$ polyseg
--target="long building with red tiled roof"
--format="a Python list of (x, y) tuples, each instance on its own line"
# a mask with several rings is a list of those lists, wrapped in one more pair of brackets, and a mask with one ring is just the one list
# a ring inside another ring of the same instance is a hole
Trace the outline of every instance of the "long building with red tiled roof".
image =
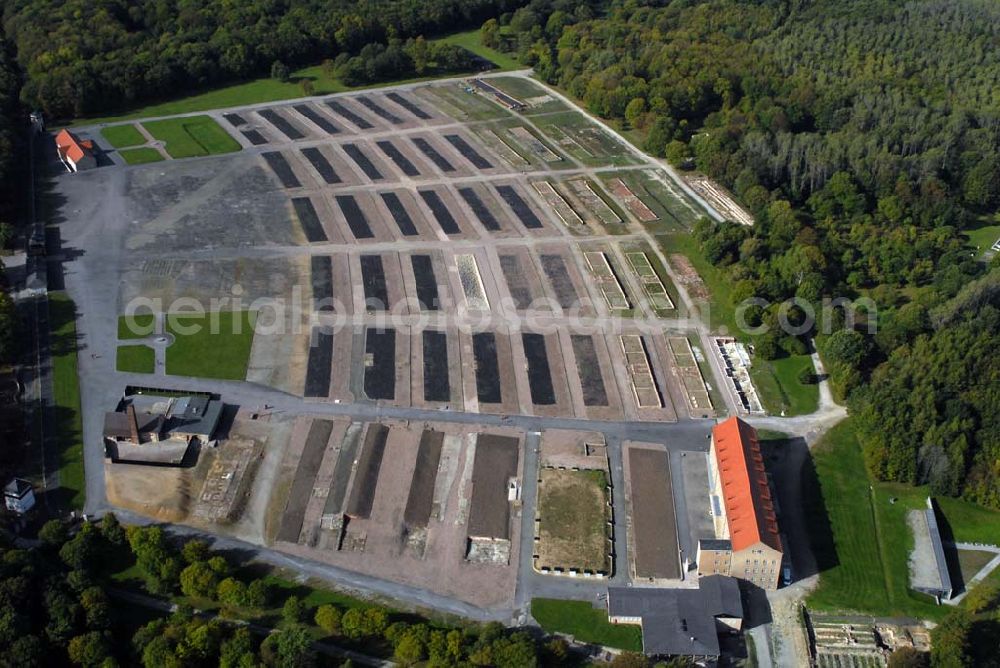
[(89, 169), (96, 167), (96, 160), (93, 154), (93, 142), (89, 140), (80, 140), (67, 130), (63, 128), (56, 137), (56, 146), (60, 160), (65, 164), (67, 168), (74, 172)]
[(783, 550), (774, 506), (756, 430), (736, 416), (714, 426), (712, 433), (710, 456), (710, 483), (716, 538), (699, 541), (698, 558), (699, 573), (729, 575), (747, 580), (766, 589), (777, 589), (781, 571)]

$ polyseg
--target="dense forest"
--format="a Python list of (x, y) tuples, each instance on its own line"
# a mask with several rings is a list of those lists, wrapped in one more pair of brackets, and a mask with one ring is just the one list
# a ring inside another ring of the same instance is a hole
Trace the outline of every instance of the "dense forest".
[[(1000, 195), (1000, 5), (982, 0), (933, 0), (699, 1), (613, 0), (603, 13), (564, 11), (538, 0), (512, 14), (506, 26), (490, 21), (482, 27), (483, 39), (514, 50), (543, 78), (575, 95), (590, 111), (643, 134), (646, 149), (682, 167), (707, 173), (729, 187), (757, 218), (753, 228), (704, 220), (693, 230), (707, 258), (727, 273), (735, 305), (752, 296), (768, 300), (774, 306), (749, 310), (750, 325), (772, 324), (769, 333), (752, 338), (757, 355), (768, 358), (805, 352), (807, 341), (774, 328), (779, 302), (796, 297), (815, 305), (824, 297), (871, 298), (878, 312), (861, 314), (862, 321), (878, 325), (877, 335), (866, 327), (826, 336), (813, 330), (837, 391), (856, 412), (869, 468), (881, 479), (931, 484), (934, 492), (957, 495), (1000, 508), (1000, 360), (992, 351), (1000, 339), (998, 275), (974, 258), (961, 233), (997, 211)], [(821, 323), (839, 329), (843, 318)], [(806, 315), (793, 307), (792, 322)]]
[(428, 36), (478, 24), (520, 4), (517, 0), (395, 0), (369, 3), (311, 0), (278, 0), (238, 2), (211, 0), (8, 0), (4, 3), (3, 26), (17, 47), (18, 60), (28, 74), (22, 96), (25, 101), (56, 117), (70, 117), (117, 109), (162, 96), (164, 91), (192, 91), (217, 83), (267, 75), (277, 61), (290, 68), (343, 54), (357, 55), (367, 44), (387, 44), (390, 37)]

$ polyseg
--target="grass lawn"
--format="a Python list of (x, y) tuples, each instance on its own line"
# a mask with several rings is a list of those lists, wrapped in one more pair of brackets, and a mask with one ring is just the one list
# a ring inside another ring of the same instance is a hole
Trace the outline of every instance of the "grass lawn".
[(124, 340), (144, 338), (150, 336), (154, 333), (154, 315), (150, 313), (143, 313), (130, 316), (119, 316), (117, 338), (120, 340)]
[(235, 380), (241, 380), (245, 378), (253, 337), (254, 313), (249, 311), (230, 312), (224, 311), (200, 315), (168, 314), (165, 318), (167, 332), (174, 335), (175, 341), (166, 349), (166, 374), (190, 376)]
[(607, 536), (607, 514), (606, 477), (603, 471), (589, 470), (577, 471), (545, 468), (541, 471), (540, 478), (538, 509), (540, 520), (538, 531), (541, 538), (539, 549), (540, 565), (570, 569), (599, 571), (608, 569), (606, 540)]
[(979, 226), (964, 231), (963, 234), (968, 240), (968, 246), (976, 251), (979, 256), (990, 250), (991, 246), (1000, 239), (1000, 213), (992, 216), (985, 216), (981, 217)]
[(108, 142), (115, 148), (120, 148), (140, 145), (146, 143), (147, 139), (134, 124), (125, 124), (102, 128), (101, 133)]
[(140, 147), (140, 148), (121, 150), (119, 153), (126, 163), (131, 165), (144, 164), (163, 161), (164, 157), (157, 149), (150, 147)]
[(144, 126), (156, 139), (164, 141), (167, 153), (174, 158), (182, 158), (232, 152), (240, 150), (240, 144), (234, 139), (209, 116), (193, 116), (146, 122)]
[(524, 68), (513, 56), (482, 45), (480, 39), (480, 29), (474, 29), (465, 32), (457, 33), (432, 41), (436, 42), (459, 45), (474, 54), (492, 62), (498, 70), (508, 70)]
[(137, 373), (153, 373), (155, 365), (155, 351), (151, 348), (145, 345), (129, 345), (117, 347), (116, 365), (117, 371)]
[(49, 415), (49, 422), (54, 431), (50, 436), (58, 442), (59, 464), (59, 474), (58, 505), (74, 509), (82, 509), (85, 501), (85, 487), (79, 383), (77, 369), (77, 349), (78, 345), (75, 322), (76, 314), (74, 304), (64, 292), (51, 292), (49, 296), (49, 314), (53, 393), (54, 404)]
[[(819, 587), (808, 598), (809, 607), (825, 611), (848, 611), (879, 615), (907, 615), (936, 621), (949, 611), (943, 606), (936, 606), (930, 598), (908, 589), (908, 555), (914, 540), (905, 519), (908, 509), (923, 509), (929, 491), (924, 487), (872, 482), (865, 468), (852, 424), (849, 418), (832, 429), (812, 451), (819, 483), (817, 496), (805, 500), (813, 546), (821, 571)], [(952, 533), (958, 541), (995, 541), (1000, 532), (1000, 512), (992, 511), (958, 499), (937, 497), (943, 534)]]
[(731, 335), (738, 334), (739, 330), (736, 324), (735, 311), (730, 305), (732, 284), (725, 272), (708, 261), (704, 256), (697, 241), (688, 233), (672, 233), (670, 234), (660, 234), (655, 236), (668, 260), (671, 254), (678, 253), (687, 257), (705, 284), (710, 296), (708, 312), (700, 314), (715, 333), (724, 331)]
[(792, 416), (809, 414), (817, 410), (819, 402), (819, 389), (817, 384), (804, 384), (799, 381), (799, 373), (806, 368), (814, 370), (810, 355), (795, 355), (772, 360), (754, 359), (751, 374), (756, 389), (764, 407), (770, 414)]
[(589, 602), (539, 598), (534, 598), (531, 603), (531, 614), (546, 632), (570, 634), (578, 641), (632, 651), (642, 651), (642, 639), (641, 628), (637, 625), (619, 625), (608, 622), (607, 611), (594, 608)]

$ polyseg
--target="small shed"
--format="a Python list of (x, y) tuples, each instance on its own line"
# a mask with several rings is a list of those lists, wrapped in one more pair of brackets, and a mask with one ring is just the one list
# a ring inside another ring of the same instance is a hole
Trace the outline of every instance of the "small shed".
[(21, 515), (25, 514), (33, 508), (35, 504), (35, 498), (32, 484), (24, 479), (14, 478), (4, 488), (4, 497), (5, 505), (8, 510)]

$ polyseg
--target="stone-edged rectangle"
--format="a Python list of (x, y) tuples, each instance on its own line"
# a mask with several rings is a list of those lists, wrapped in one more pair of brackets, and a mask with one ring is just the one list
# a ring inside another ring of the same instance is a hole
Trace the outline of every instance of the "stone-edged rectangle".
[(633, 529), (631, 533), (634, 541), (633, 570), (636, 578), (671, 579), (680, 577), (680, 565), (678, 549), (677, 531), (668, 452), (657, 449), (630, 447), (628, 451), (628, 473), (631, 491), (629, 502)]
[(556, 400), (546, 347), (545, 336), (541, 334), (524, 332), (522, 336), (522, 340), (527, 367), (529, 384), (532, 403), (536, 405), (554, 405)]
[(333, 167), (318, 147), (310, 147), (301, 149), (301, 153), (313, 166), (327, 184), (338, 184), (342, 182), (341, 178), (336, 172)]
[(259, 115), (269, 122), (290, 140), (299, 140), (304, 138), (305, 136), (301, 131), (273, 109), (264, 109), (258, 111)]
[(499, 222), (483, 201), (479, 195), (473, 188), (467, 187), (459, 187), (458, 191), (460, 195), (473, 211), (480, 223), (489, 231), (500, 231), (501, 227)]
[(639, 408), (661, 408), (663, 404), (652, 371), (645, 343), (642, 336), (634, 334), (619, 335), (626, 362), (627, 369), (632, 386), (633, 394)]
[(494, 167), (490, 162), (476, 151), (462, 136), (455, 134), (444, 135), (445, 139), (469, 161), (472, 165), (478, 169), (488, 169)]
[(333, 422), (328, 420), (314, 419), (310, 425), (281, 518), (281, 523), (275, 539), (282, 542), (297, 543), (301, 532), (307, 505), (312, 494), (315, 477), (323, 458), (333, 427)]
[(403, 120), (376, 103), (368, 97), (363, 95), (355, 97), (354, 99), (374, 113), (385, 120), (395, 125), (401, 124)]
[(395, 346), (396, 334), (395, 329), (379, 329), (368, 327), (366, 331), (365, 354), (364, 364), (365, 368), (363, 382), (365, 395), (371, 400), (395, 400), (396, 364)]
[(423, 358), (423, 383), (424, 401), (450, 402), (449, 365), (447, 342), (447, 334), (443, 331), (425, 330), (422, 334)]
[(366, 310), (370, 312), (377, 311), (385, 311), (389, 309), (386, 279), (381, 255), (376, 254), (360, 255), (360, 262), (361, 268)]
[(370, 517), (375, 497), (378, 480), (390, 428), (381, 424), (374, 423), (369, 425), (360, 454), (355, 475), (347, 505), (346, 514), (353, 519), (366, 519)]
[(411, 177), (415, 177), (420, 175), (419, 171), (415, 166), (391, 141), (385, 140), (380, 140), (375, 143), (383, 153), (389, 157), (406, 176)]
[(257, 146), (269, 143), (267, 139), (258, 131), (255, 129), (245, 129), (240, 132), (252, 145)]
[(340, 129), (326, 118), (320, 114), (307, 104), (298, 104), (293, 106), (295, 110), (325, 132), (332, 135), (340, 133)]
[(349, 109), (336, 99), (325, 101), (326, 106), (336, 113), (350, 122), (360, 129), (365, 130), (375, 127), (368, 121)]
[(415, 116), (417, 118), (423, 120), (430, 120), (432, 117), (421, 108), (399, 94), (395, 92), (388, 92), (386, 97), (405, 109)]
[(583, 392), (584, 406), (608, 406), (608, 399), (593, 337), (589, 335), (571, 335), (572, 345)]
[(291, 200), (297, 217), (305, 234), (307, 241), (311, 243), (315, 242), (328, 241), (326, 233), (322, 226), (315, 209), (311, 201), (308, 197), (298, 197)]
[(472, 490), (467, 533), (470, 538), (478, 538), (508, 540), (510, 536), (510, 504), (507, 487), (510, 479), (516, 477), (519, 454), (519, 443), (517, 438), (490, 434), (480, 434), (477, 439), (472, 477)]
[(495, 334), (490, 331), (472, 334), (474, 362), (478, 402), (483, 403), (498, 404), (502, 402), (499, 366)]
[(574, 308), (579, 303), (579, 297), (574, 286), (563, 257), (557, 254), (541, 254), (540, 259), (543, 270), (551, 285), (561, 308), (566, 309)]
[(371, 160), (356, 144), (348, 143), (341, 146), (341, 147), (369, 179), (376, 180), (382, 180), (384, 177)]
[(411, 217), (397, 194), (392, 192), (384, 192), (379, 194), (388, 209), (401, 233), (405, 236), (417, 236), (419, 233)]
[(447, 173), (455, 171), (455, 167), (430, 144), (427, 140), (422, 137), (414, 137), (411, 140), (418, 149), (426, 156), (443, 172)]
[(285, 188), (294, 188), (301, 187), (301, 183), (295, 175), (290, 166), (286, 158), (281, 153), (274, 151), (261, 153), (261, 155), (265, 161), (278, 178)]
[(228, 123), (229, 122), (233, 127), (238, 127), (246, 124), (246, 120), (239, 114), (235, 113), (227, 113), (222, 115)]
[(460, 234), (461, 230), (457, 223), (438, 193), (432, 190), (422, 190), (418, 193), (431, 210), (439, 226), (446, 234), (451, 235)]
[(333, 333), (318, 331), (318, 328), (313, 331), (311, 344), (309, 351), (306, 373), (304, 392), (304, 397), (327, 397), (329, 393), (332, 366), (333, 346)]
[(458, 269), (460, 281), (469, 308), (474, 310), (489, 311), (489, 301), (487, 297), (475, 255), (471, 254), (460, 254), (455, 256), (456, 265)]
[(533, 300), (533, 294), (526, 275), (521, 265), (520, 258), (516, 255), (502, 254), (498, 256), (502, 272), (505, 278), (509, 292), (514, 302), (515, 309), (524, 310), (529, 308)]
[(361, 423), (354, 423), (347, 429), (338, 455), (333, 477), (322, 514), (334, 516), (342, 513), (349, 483), (358, 451), (361, 445)]
[(434, 489), (441, 457), (444, 433), (436, 430), (424, 429), (418, 446), (416, 461), (404, 514), (404, 523), (411, 529), (425, 528), (428, 524), (433, 508)]
[(420, 304), (421, 310), (430, 311), (439, 310), (439, 290), (431, 255), (411, 255), (411, 264), (414, 275), (417, 298)]
[(538, 229), (543, 227), (543, 224), (528, 204), (516, 190), (513, 186), (505, 185), (496, 185), (497, 191), (504, 200), (517, 216), (525, 227), (529, 229)]
[(319, 312), (330, 312), (334, 310), (333, 303), (332, 258), (328, 256), (311, 256), (311, 280), (313, 304), (313, 308)]
[(358, 205), (354, 196), (350, 195), (337, 195), (335, 199), (346, 220), (347, 224), (353, 235), (357, 239), (364, 239), (373, 238), (374, 236), (366, 217)]

